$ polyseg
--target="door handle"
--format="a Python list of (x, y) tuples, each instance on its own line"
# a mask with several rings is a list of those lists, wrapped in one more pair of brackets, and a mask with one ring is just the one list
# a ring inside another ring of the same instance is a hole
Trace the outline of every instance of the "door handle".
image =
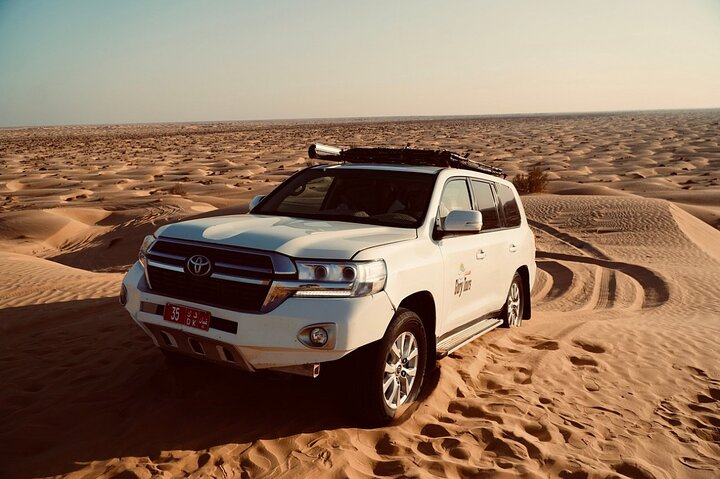
[(512, 254), (513, 253), (517, 251), (517, 245), (513, 243), (512, 242), (509, 246), (509, 250)]
[(481, 249), (476, 252), (476, 258), (477, 260), (481, 260), (485, 258), (486, 254), (484, 250)]

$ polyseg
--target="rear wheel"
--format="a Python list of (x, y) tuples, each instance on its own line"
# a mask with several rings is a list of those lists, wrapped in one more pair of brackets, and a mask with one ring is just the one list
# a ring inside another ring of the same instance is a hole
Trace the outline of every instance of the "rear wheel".
[(414, 312), (404, 309), (399, 309), (383, 338), (368, 355), (368, 364), (356, 366), (364, 369), (366, 374), (362, 389), (364, 400), (362, 405), (364, 418), (373, 425), (385, 424), (394, 418), (398, 408), (414, 401), (420, 392), (425, 374), (427, 358), (427, 347), (426, 334), (421, 320)]
[(521, 324), (524, 311), (524, 299), (523, 282), (520, 274), (516, 272), (511, 283), (502, 313), (503, 327), (509, 328), (514, 327), (519, 327)]

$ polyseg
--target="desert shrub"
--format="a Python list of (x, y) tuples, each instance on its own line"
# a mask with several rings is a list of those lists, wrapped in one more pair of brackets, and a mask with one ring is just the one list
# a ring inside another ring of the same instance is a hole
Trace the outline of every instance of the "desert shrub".
[(168, 189), (168, 193), (175, 195), (179, 195), (183, 196), (187, 195), (187, 191), (182, 185), (178, 183)]
[(547, 173), (539, 168), (535, 167), (529, 171), (527, 175), (522, 173), (517, 174), (512, 181), (516, 188), (520, 194), (537, 193), (545, 191), (545, 189), (549, 180)]

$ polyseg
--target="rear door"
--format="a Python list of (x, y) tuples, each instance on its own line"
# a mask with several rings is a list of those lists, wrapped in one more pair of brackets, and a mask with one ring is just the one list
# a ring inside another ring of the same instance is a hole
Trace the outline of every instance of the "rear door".
[(506, 251), (508, 238), (503, 229), (502, 220), (499, 209), (499, 203), (493, 182), (479, 179), (472, 179), (471, 184), (475, 210), (482, 212), (483, 224), (479, 237), (479, 250), (476, 256), (479, 273), (483, 278), (483, 289), (478, 292), (480, 296), (477, 300), (480, 309), (487, 312), (499, 311), (504, 303), (507, 291), (504, 279), (507, 259)]
[(521, 245), (522, 239), (520, 236), (521, 216), (517, 198), (509, 186), (496, 182), (495, 186), (498, 196), (502, 225), (501, 236), (502, 246), (501, 250), (503, 261), (503, 266), (498, 276), (501, 293), (499, 304), (504, 303), (507, 295), (512, 278), (515, 272), (523, 263), (521, 256), (521, 252), (523, 245)]

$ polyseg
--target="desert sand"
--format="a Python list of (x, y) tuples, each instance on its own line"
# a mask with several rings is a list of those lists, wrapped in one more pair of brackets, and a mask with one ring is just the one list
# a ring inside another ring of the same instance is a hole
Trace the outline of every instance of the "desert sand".
[[(520, 117), (98, 126), (0, 129), (0, 335), (0, 477), (144, 478), (153, 477), (407, 477), (714, 478), (720, 467), (720, 110)], [(533, 290), (534, 316), (519, 329), (494, 331), (447, 357), (427, 380), (419, 403), (387, 428), (354, 428), (329, 384), (295, 377), (249, 375), (211, 366), (169, 367), (116, 301), (122, 274), (135, 260), (141, 238), (163, 223), (197, 215), (243, 213), (253, 195), (265, 193), (308, 162), (305, 149), (314, 141), (343, 146), (368, 145), (432, 147), (468, 152), (512, 175), (538, 165), (552, 177), (546, 193), (523, 197), (537, 241), (539, 274)]]

